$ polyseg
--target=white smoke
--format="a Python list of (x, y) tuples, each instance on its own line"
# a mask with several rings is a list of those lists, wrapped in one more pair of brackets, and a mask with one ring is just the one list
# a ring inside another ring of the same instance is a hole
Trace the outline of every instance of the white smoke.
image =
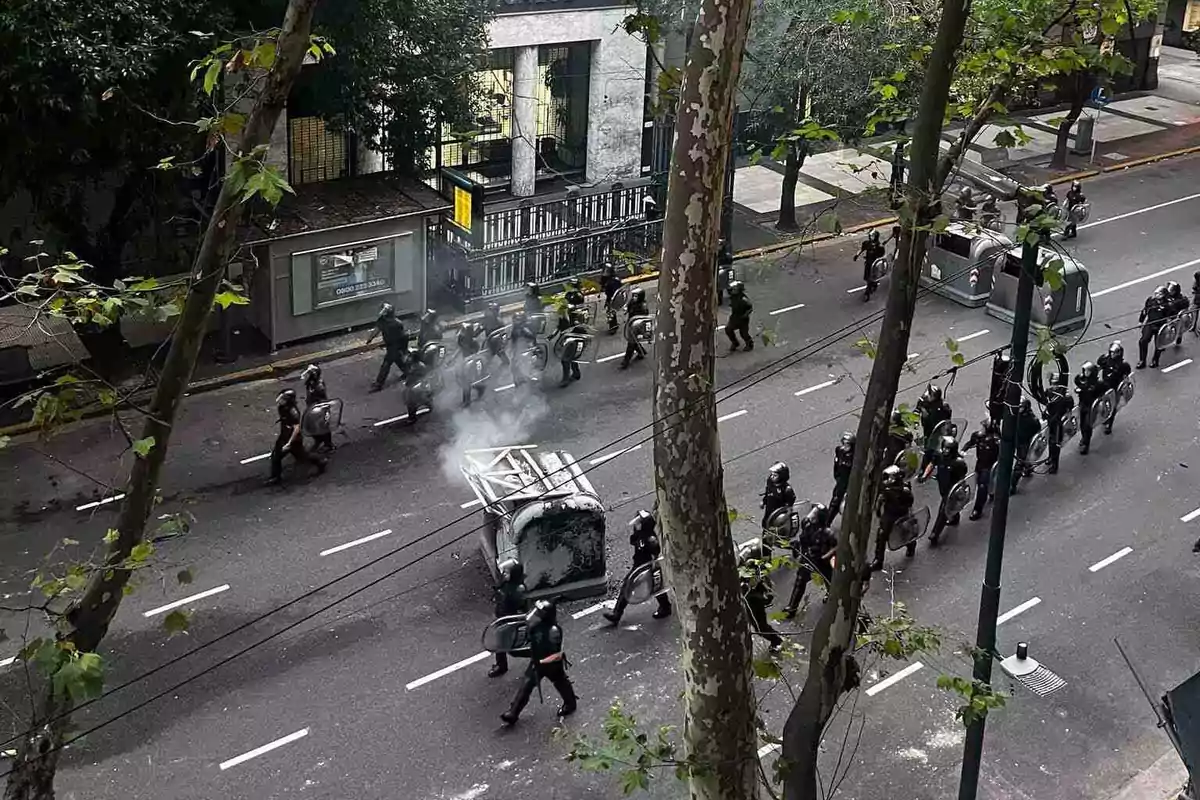
[(440, 407), (459, 407), (450, 419), (454, 429), (452, 440), (441, 447), (440, 460), (443, 473), (449, 480), (459, 482), (463, 480), (460, 467), (464, 462), (464, 451), (526, 444), (536, 423), (549, 412), (550, 408), (538, 386), (522, 385), (501, 393), (489, 391), (481, 398), (477, 399), (467, 408), (461, 408), (461, 392), (456, 386), (453, 395), (444, 399)]

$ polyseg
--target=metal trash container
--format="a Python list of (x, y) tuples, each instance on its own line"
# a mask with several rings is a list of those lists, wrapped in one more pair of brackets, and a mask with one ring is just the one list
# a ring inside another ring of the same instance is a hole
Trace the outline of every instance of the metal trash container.
[[(1063, 286), (1054, 292), (1046, 285), (1035, 289), (1031, 312), (1031, 326), (1047, 328), (1056, 333), (1071, 330), (1086, 324), (1088, 273), (1084, 265), (1071, 257), (1039, 246), (1038, 259), (1042, 267), (1056, 259), (1062, 259)], [(987, 313), (1011, 324), (1013, 320), (1021, 266), (1021, 247), (1014, 247), (998, 258), (995, 273), (995, 284), (987, 304)]]
[(970, 224), (950, 223), (944, 231), (932, 235), (926, 256), (922, 264), (920, 280), (921, 285), (942, 296), (969, 307), (980, 307), (986, 304), (993, 289), (993, 272), (997, 257), (1012, 247), (1012, 241), (1003, 234)]
[(1090, 155), (1092, 151), (1095, 118), (1086, 114), (1082, 114), (1075, 124), (1075, 132), (1074, 143), (1072, 146), (1072, 152), (1078, 155)]

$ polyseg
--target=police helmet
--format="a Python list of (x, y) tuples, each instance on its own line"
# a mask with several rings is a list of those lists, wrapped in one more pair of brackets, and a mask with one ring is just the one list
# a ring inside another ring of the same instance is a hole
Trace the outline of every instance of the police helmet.
[(378, 315), (379, 319), (395, 317), (395, 308), (389, 303), (384, 301), (381, 305)]
[(790, 470), (786, 463), (781, 461), (774, 464), (769, 468), (768, 475), (768, 480), (774, 483), (787, 483), (790, 479)]
[(892, 411), (891, 418), (891, 423), (892, 427), (905, 427), (903, 413), (898, 409)]
[(1179, 297), (1182, 293), (1182, 289), (1179, 283), (1175, 281), (1168, 281), (1166, 285), (1167, 293), (1169, 297)]
[(1081, 372), (1087, 379), (1095, 378), (1098, 374), (1098, 366), (1093, 362), (1084, 362), (1081, 368)]
[(311, 364), (305, 368), (301, 374), (302, 381), (306, 385), (317, 382), (321, 379), (321, 368), (315, 364)]
[(808, 529), (815, 527), (825, 527), (828, 519), (828, 508), (823, 504), (815, 502), (801, 522), (802, 526)]
[(1108, 354), (1112, 357), (1119, 360), (1124, 358), (1124, 349), (1120, 340), (1114, 340), (1110, 345), (1108, 349)]
[(728, 291), (730, 295), (735, 296), (740, 295), (744, 293), (744, 283), (736, 280), (731, 282), (728, 287)]
[(1152, 296), (1154, 299), (1161, 300), (1168, 298), (1168, 290), (1166, 286), (1159, 286), (1154, 289)]
[(641, 302), (645, 300), (645, 290), (642, 288), (636, 288), (631, 291), (630, 298), (635, 302)]
[(879, 230), (872, 229), (867, 236), (868, 240), (873, 244), (878, 243), (880, 238)]
[(942, 455), (948, 457), (953, 458), (959, 456), (959, 445), (957, 440), (951, 436), (943, 436), (939, 446), (939, 450)]
[(485, 309), (485, 313), (491, 316), (498, 317), (500, 313), (500, 307), (498, 303), (494, 302), (489, 302)]
[(628, 524), (631, 529), (635, 531), (641, 531), (648, 530), (652, 532), (656, 525), (655, 517), (649, 512), (645, 510), (640, 510), (637, 514)]
[(853, 447), (856, 442), (856, 434), (845, 430), (841, 436), (841, 444), (846, 447)]
[(1080, 191), (1082, 187), (1080, 179), (1074, 179), (1071, 184), (1071, 191)]
[(540, 287), (538, 283), (534, 282), (529, 282), (526, 286), (528, 295), (532, 297), (540, 297)]
[(530, 627), (543, 623), (549, 625), (554, 624), (557, 620), (557, 606), (555, 601), (547, 599), (538, 599), (527, 616), (527, 622)]
[(903, 483), (904, 477), (904, 472), (901, 467), (894, 465), (890, 465), (885, 467), (882, 473), (883, 483), (891, 485)]
[(986, 434), (993, 434), (997, 432), (999, 427), (998, 422), (989, 416), (981, 421), (981, 425), (982, 431)]
[(438, 319), (438, 312), (433, 309), (426, 309), (422, 314), (420, 320), (423, 324), (430, 323), (436, 323)]
[(581, 279), (577, 276), (571, 276), (566, 282), (566, 286), (573, 289), (579, 289), (582, 287), (582, 283)]
[(295, 391), (291, 389), (285, 389), (276, 397), (277, 406), (281, 408), (288, 406), (294, 406), (297, 402), (297, 396)]
[(974, 195), (970, 186), (964, 186), (959, 196), (964, 199), (971, 199)]
[(1032, 407), (1031, 400), (1027, 397), (1022, 399), (1020, 405), (1020, 409), (1022, 412), (1027, 411), (1031, 411)]
[(613, 264), (606, 261), (602, 269), (601, 276), (606, 278), (609, 277), (615, 277), (615, 268)]
[(512, 322), (514, 326), (526, 322), (527, 316), (524, 310), (518, 310), (513, 313)]
[(507, 559), (499, 564), (499, 570), (503, 582), (510, 583), (518, 583), (522, 581), (524, 576), (523, 566), (517, 559)]
[(943, 398), (942, 389), (936, 385), (928, 384), (922, 398), (927, 403), (940, 403)]
[(745, 566), (749, 561), (756, 560), (762, 561), (770, 559), (772, 555), (771, 547), (763, 542), (762, 538), (755, 538), (742, 543), (738, 548), (738, 558), (739, 566)]

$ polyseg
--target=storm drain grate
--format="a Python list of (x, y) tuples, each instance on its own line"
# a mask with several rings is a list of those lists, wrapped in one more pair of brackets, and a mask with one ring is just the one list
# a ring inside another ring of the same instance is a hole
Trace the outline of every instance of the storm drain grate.
[(1046, 697), (1066, 686), (1066, 681), (1056, 674), (1043, 666), (1036, 660), (1027, 656), (1027, 648), (1019, 645), (1017, 654), (1006, 658), (1001, 661), (1001, 666), (1003, 670), (1039, 697)]

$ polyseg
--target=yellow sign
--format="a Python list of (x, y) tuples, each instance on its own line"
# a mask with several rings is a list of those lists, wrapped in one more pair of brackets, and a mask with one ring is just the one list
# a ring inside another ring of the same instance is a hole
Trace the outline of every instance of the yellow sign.
[(455, 185), (454, 190), (454, 219), (455, 223), (469, 232), (471, 228), (472, 208), (472, 197), (469, 191)]

